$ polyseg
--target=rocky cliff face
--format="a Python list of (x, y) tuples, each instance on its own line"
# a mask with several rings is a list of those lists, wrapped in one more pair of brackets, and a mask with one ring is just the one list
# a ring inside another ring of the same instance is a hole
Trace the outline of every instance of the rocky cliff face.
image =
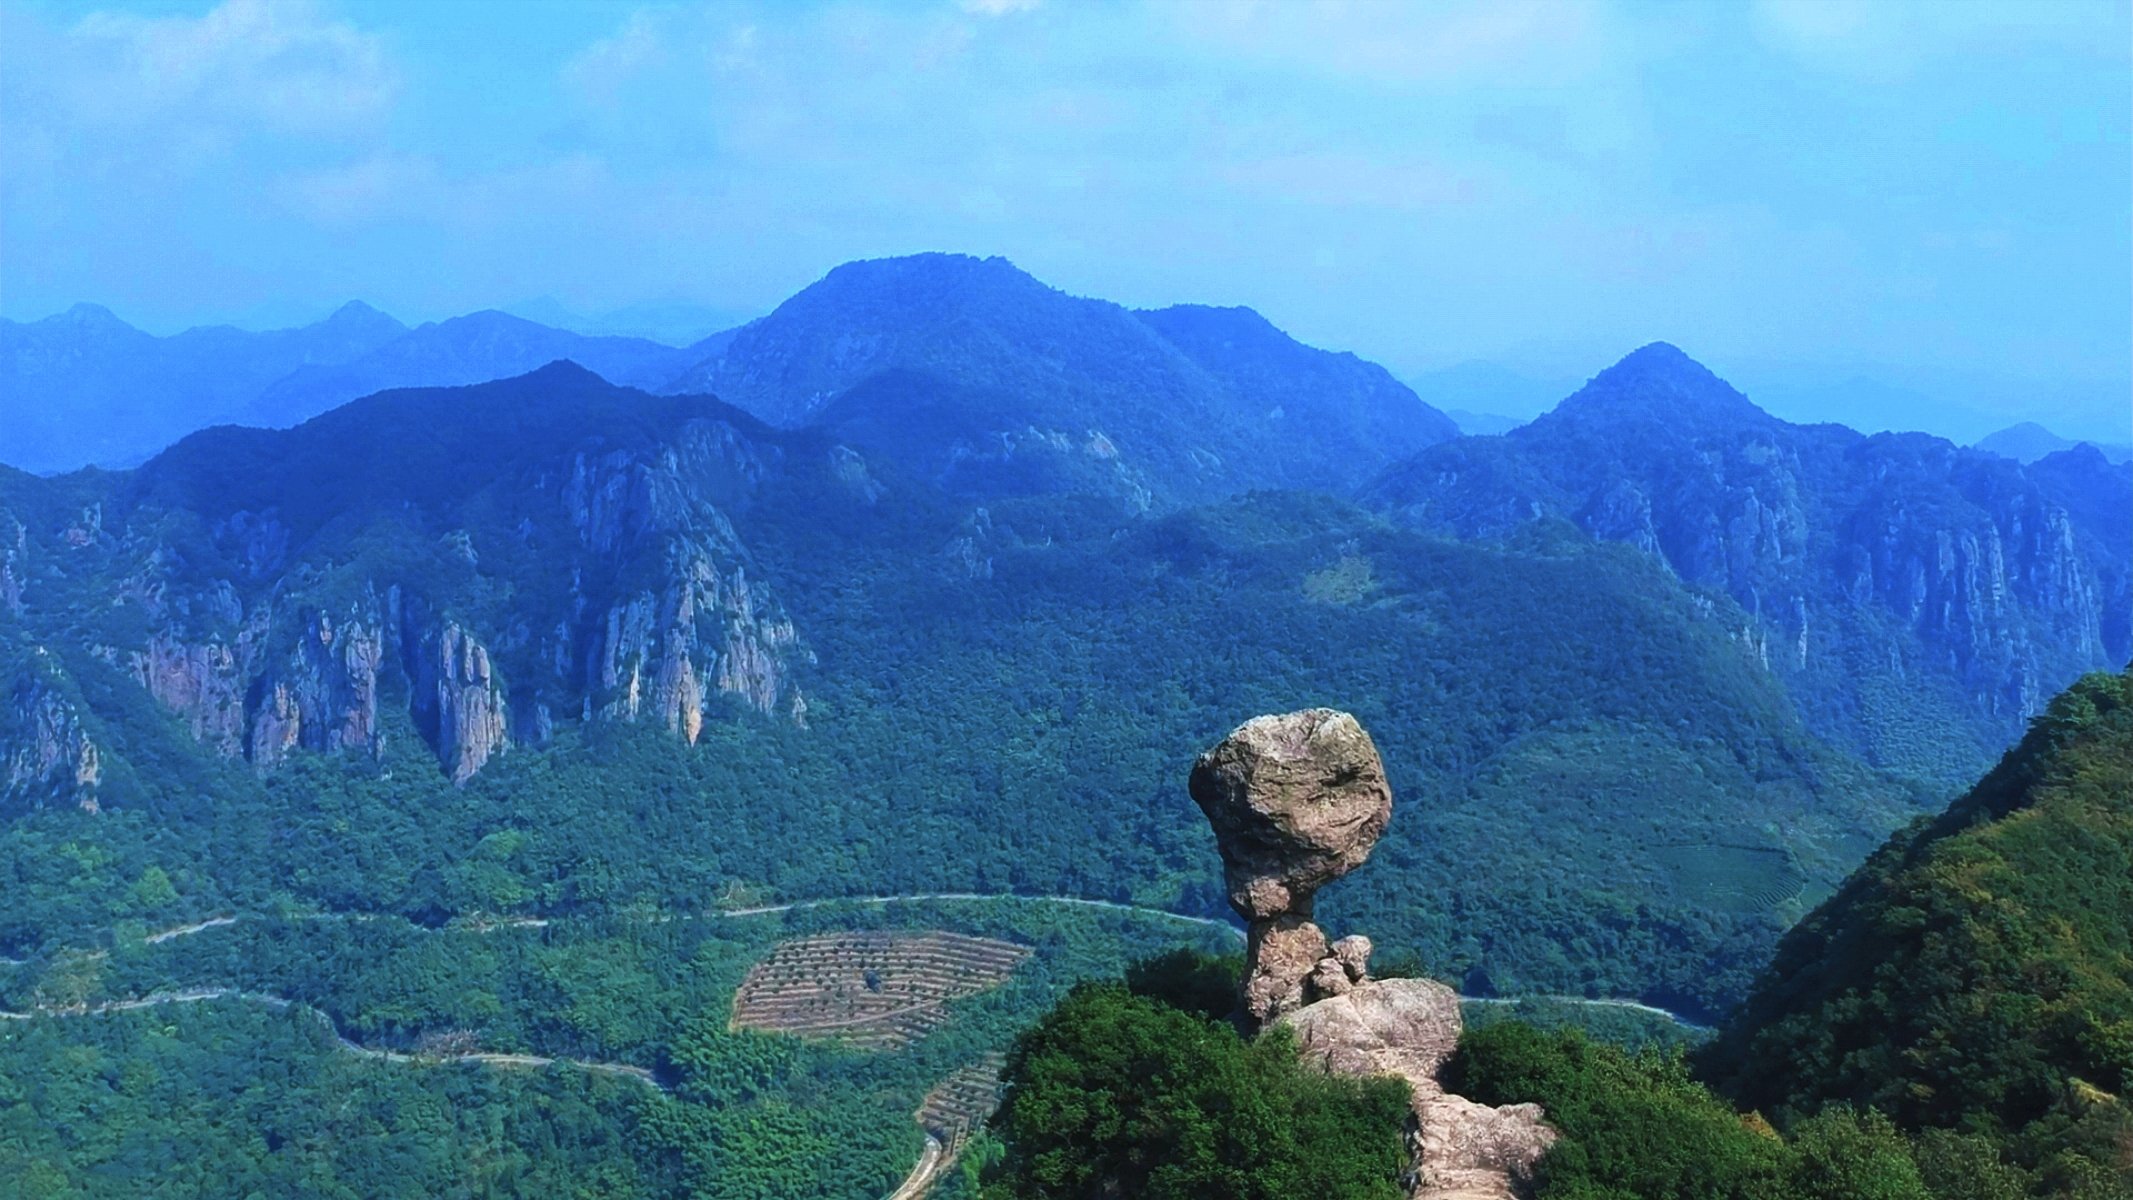
[[(736, 707), (803, 724), (806, 705), (796, 675), (813, 658), (731, 521), (787, 463), (787, 447), (734, 415), (688, 416), (705, 402), (659, 402), (613, 389), (583, 372), (555, 371), (528, 378), (541, 394), (557, 393), (555, 420), (569, 432), (503, 461), (471, 424), (466, 451), (419, 479), (395, 483), (368, 509), (361, 498), (377, 473), (398, 469), (393, 444), (321, 446), (312, 465), (243, 480), (236, 506), (218, 464), (232, 449), (216, 447), (204, 485), (176, 451), (87, 506), (50, 504), (32, 520), (0, 520), (0, 603), (26, 627), (60, 636), (129, 677), (207, 748), (271, 772), (297, 751), (376, 758), (396, 725), (426, 741), (449, 778), (464, 783), (517, 742), (547, 739), (559, 720), (655, 722), (692, 744), (719, 713)], [(605, 402), (682, 418), (612, 437), (572, 406)], [(812, 468), (861, 490), (880, 488), (851, 451), (808, 445)], [(67, 739), (50, 730), (27, 749), (15, 773), (45, 779)], [(490, 427), (526, 421), (524, 389), (500, 385)], [(309, 438), (310, 430), (233, 436), (281, 442)], [(41, 565), (36, 588), (24, 587), (31, 558)], [(276, 466), (293, 452), (279, 447), (263, 453)], [(479, 405), (473, 388), (453, 402)]]
[[(256, 638), (183, 640), (171, 629), (162, 629), (151, 635), (145, 647), (129, 652), (127, 661), (134, 679), (165, 707), (185, 721), (193, 737), (228, 758), (245, 752), (249, 725), (245, 694), (255, 656)], [(287, 710), (289, 698), (284, 692), (279, 698)]]
[(0, 713), (0, 796), (9, 807), (40, 806), (46, 803), (70, 803), (92, 812), (99, 807), (97, 791), (103, 775), (102, 751), (88, 735), (74, 704), (53, 681), (50, 668), (40, 661), (47, 655), (40, 648), (9, 690), (6, 713)]
[(307, 612), (300, 622), (291, 650), (264, 678), (265, 698), (254, 719), (249, 739), (249, 757), (263, 768), (275, 767), (296, 747), (322, 752), (377, 753), (380, 748), (378, 696), (380, 671), (386, 661), (384, 631), (373, 604), (350, 609), (338, 621), (326, 612)]
[(20, 616), (23, 611), (23, 576), (25, 569), (23, 561), (27, 548), (27, 531), (10, 513), (0, 512), (0, 610), (12, 616)]
[[(731, 696), (759, 712), (801, 720), (806, 704), (793, 678), (794, 665), (813, 660), (773, 596), (749, 574), (749, 557), (722, 505), (743, 505), (766, 473), (780, 468), (780, 458), (749, 442), (727, 423), (698, 422), (687, 428), (671, 447), (657, 454), (613, 454), (576, 461), (561, 498), (582, 546), (604, 566), (656, 553), (665, 562), (655, 587), (641, 587), (615, 596), (588, 628), (576, 653), (552, 653), (551, 661), (584, 663), (583, 714), (587, 719), (654, 720), (693, 744), (702, 730), (707, 702), (714, 695)], [(831, 473), (846, 479), (856, 470), (849, 450), (831, 450)]]
[[(1538, 517), (1570, 520), (1595, 537), (1629, 544), (1660, 559), (1684, 580), (1725, 592), (1749, 615), (1748, 639), (1764, 662), (1798, 688), (1812, 717), (1861, 721), (1860, 679), (1882, 678), (1913, 694), (1928, 680), (1976, 723), (1982, 755), (1996, 752), (2051, 693), (2082, 671), (2124, 662), (2133, 651), (2133, 624), (2111, 597), (2133, 549), (2023, 466), (1917, 434), (1864, 436), (1836, 426), (1801, 427), (1777, 421), (1674, 348), (1654, 345), (1629, 356), (1540, 420), (1504, 436), (1433, 447), (1381, 477), (1366, 493), (1371, 503), (1404, 521), (1469, 537), (1494, 538)], [(1872, 753), (1883, 729), (1836, 730)]]
[(442, 766), (454, 783), (464, 783), (494, 756), (508, 750), (507, 707), (500, 679), (492, 667), (489, 651), (455, 622), (447, 622), (434, 636), (416, 639), (413, 703), (418, 724), (428, 726)]

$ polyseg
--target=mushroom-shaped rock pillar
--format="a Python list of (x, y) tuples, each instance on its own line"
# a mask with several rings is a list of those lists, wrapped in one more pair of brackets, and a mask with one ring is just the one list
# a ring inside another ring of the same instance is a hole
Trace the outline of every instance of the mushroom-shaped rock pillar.
[[(1323, 934), (1311, 921), (1313, 896), (1319, 888), (1362, 864), (1391, 817), (1391, 796), (1379, 754), (1368, 734), (1350, 714), (1322, 708), (1254, 718), (1196, 760), (1188, 788), (1214, 829), (1224, 864), (1230, 902), (1250, 927), (1243, 1009), (1255, 1029), (1314, 999), (1308, 980), (1331, 952)], [(1341, 963), (1350, 979), (1361, 979), (1367, 942), (1358, 956), (1350, 945)]]

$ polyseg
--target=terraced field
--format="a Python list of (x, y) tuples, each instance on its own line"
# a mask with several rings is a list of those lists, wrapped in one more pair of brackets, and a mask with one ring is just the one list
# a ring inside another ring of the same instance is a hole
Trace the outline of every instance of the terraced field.
[(1775, 910), (1799, 897), (1810, 880), (1791, 855), (1780, 848), (1721, 844), (1680, 844), (1658, 847), (1652, 858), (1671, 874), (1679, 890), (1713, 907), (1731, 912), (1754, 912)]
[(973, 1131), (992, 1115), (1000, 1103), (1003, 1087), (1001, 1076), (1006, 1064), (1006, 1054), (993, 1052), (953, 1073), (928, 1093), (917, 1115), (920, 1126), (953, 1150)]
[(983, 992), (1004, 982), (1032, 953), (1029, 947), (1001, 940), (940, 931), (873, 930), (822, 934), (783, 942), (750, 970), (734, 997), (732, 1027), (842, 1040), (869, 1048), (893, 1049), (914, 1041), (948, 1021), (947, 1001)]

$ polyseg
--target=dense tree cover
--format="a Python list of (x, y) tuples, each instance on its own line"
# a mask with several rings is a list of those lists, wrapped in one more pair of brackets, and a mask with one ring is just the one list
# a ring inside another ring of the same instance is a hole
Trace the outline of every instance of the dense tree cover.
[(1847, 1104), (1884, 1111), (1905, 1129), (1941, 1129), (1981, 1135), (2046, 1189), (2078, 1194), (2133, 1178), (2133, 1117), (2124, 1098), (2133, 1083), (2133, 673), (2089, 676), (2056, 700), (1994, 770), (1943, 815), (1905, 831), (1871, 859), (1837, 894), (1788, 936), (1750, 1002), (1707, 1054), (1708, 1069), (1730, 1094), (1783, 1118)]
[[(152, 1070), (161, 1082), (154, 1114), (120, 1103), (90, 1103), (82, 1087), (41, 1087), (10, 1095), (0, 1128), (75, 1130), (85, 1122), (130, 1137), (200, 1147), (182, 1195), (242, 1195), (255, 1177), (263, 1195), (573, 1195), (711, 1200), (879, 1200), (917, 1161), (923, 1136), (912, 1118), (925, 1092), (948, 1074), (1007, 1043), (1078, 980), (1111, 973), (1152, 944), (1226, 944), (1230, 935), (1154, 916), (1029, 901), (907, 904), (682, 921), (619, 917), (534, 927), (463, 924), (429, 930), (394, 919), (250, 919), (153, 944), (124, 933), (102, 946), (54, 951), (0, 973), (0, 1010), (77, 1006), (201, 987), (233, 987), (299, 1002), (287, 1010), (239, 997), (119, 1013), (0, 1020), (0, 1078), (38, 1078), (61, 1057), (98, 1080)], [(945, 928), (1028, 943), (1037, 952), (999, 989), (952, 1003), (950, 1023), (907, 1048), (883, 1053), (727, 1028), (733, 986), (773, 942), (812, 931), (853, 928)], [(22, 1137), (0, 1143), (0, 1177), (41, 1157), (65, 1177), (102, 1173), (116, 1196), (151, 1160), (82, 1132), (80, 1141)], [(272, 1134), (282, 1087), (293, 1107), (320, 1101), (288, 1081), (309, 1072), (358, 1090), (361, 1123), (343, 1157), (324, 1134), (288, 1148)], [(593, 1060), (651, 1069), (664, 1095), (626, 1078), (555, 1067), (533, 1075), (474, 1064), (377, 1061), (336, 1046), (335, 1032), (366, 1048), (432, 1056), (474, 1050)], [(496, 1179), (418, 1172), (405, 1184), (375, 1176), (394, 1139), (416, 1140), (423, 1163), (501, 1161)], [(471, 1087), (493, 1108), (487, 1124), (439, 1123), (424, 1113)], [(492, 1145), (504, 1127), (520, 1130), (525, 1147)], [(107, 1055), (87, 1055), (104, 1038), (115, 1038)], [(522, 1132), (544, 1120), (558, 1123), (547, 1133)]]
[[(431, 924), (468, 911), (588, 914), (635, 906), (705, 908), (731, 892), (794, 898), (930, 890), (1076, 894), (1223, 915), (1212, 841), (1179, 782), (1191, 756), (1249, 714), (1323, 702), (1351, 708), (1372, 730), (1390, 766), (1399, 808), (1372, 872), (1328, 891), (1323, 909), (1479, 993), (1538, 991), (1627, 996), (1706, 1013), (1735, 1000), (1785, 924), (1909, 810), (1909, 799), (1803, 733), (1776, 687), (1728, 636), (1728, 619), (1625, 549), (1546, 539), (1493, 551), (1397, 532), (1337, 503), (1270, 496), (1142, 524), (1094, 506), (1049, 502), (999, 508), (991, 518), (992, 577), (972, 580), (929, 557), (914, 567), (907, 533), (846, 521), (751, 518), (759, 555), (787, 564), (782, 590), (817, 654), (807, 730), (728, 712), (690, 750), (651, 728), (565, 725), (544, 747), (518, 747), (460, 789), (443, 780), (404, 710), (382, 703), (386, 751), (373, 761), (299, 756), (267, 777), (202, 753), (121, 669), (52, 636), (110, 762), (103, 814), (33, 810), (0, 826), (0, 877), (19, 901), (0, 914), (0, 953), (128, 916), (154, 920), (272, 906), (399, 913)], [(152, 866), (171, 880), (176, 899), (148, 911), (134, 888)], [(108, 644), (118, 634), (83, 630), (79, 642)]]
[[(24, 611), (0, 604), (0, 657), (12, 676), (46, 670), (104, 756), (99, 813), (31, 801), (0, 816), (0, 953), (31, 961), (0, 980), (10, 1004), (83, 1003), (167, 986), (242, 984), (315, 1006), (356, 1040), (397, 1048), (469, 1033), (484, 1047), (652, 1068), (674, 1092), (630, 1101), (648, 1186), (714, 1196), (881, 1194), (917, 1154), (911, 1110), (931, 1082), (1009, 1037), (1077, 978), (1109, 971), (1156, 935), (1051, 930), (1028, 909), (935, 918), (1036, 943), (1038, 964), (905, 1054), (874, 1057), (719, 1036), (718, 1012), (764, 936), (741, 923), (668, 920), (770, 901), (943, 891), (1082, 896), (1226, 918), (1213, 842), (1181, 785), (1192, 756), (1248, 715), (1326, 702), (1356, 711), (1386, 754), (1398, 810), (1371, 870), (1326, 891), (1318, 915), (1475, 992), (1632, 996), (1704, 1014), (1734, 1003), (1782, 930), (1913, 809), (1917, 798), (1811, 737), (1751, 647), (1731, 601), (1691, 591), (1639, 554), (1545, 524), (1486, 548), (1405, 532), (1333, 499), (1275, 493), (1150, 518), (1097, 499), (1040, 495), (973, 508), (883, 460), (852, 466), (816, 434), (774, 434), (706, 399), (651, 400), (558, 368), (501, 389), (382, 395), (287, 436), (228, 430), (201, 437), (137, 474), (38, 481), (0, 475), (0, 505), (30, 532)], [(569, 621), (586, 589), (661, 586), (665, 560), (594, 561), (557, 489), (579, 454), (664, 455), (681, 435), (729, 438), (743, 469), (657, 481), (720, 537), (794, 622), (813, 659), (790, 664), (810, 700), (805, 728), (717, 700), (694, 747), (656, 727), (574, 719), (592, 695), (536, 662), (538, 631)], [(377, 755), (296, 754), (272, 772), (215, 756), (146, 694), (124, 658), (157, 632), (235, 639), (229, 597), (279, 623), (388, 589), (481, 633), (513, 698), (552, 705), (557, 721), (455, 788), (439, 770), (400, 667), (382, 672)], [(280, 917), (149, 943), (149, 932), (229, 911)], [(264, 548), (232, 532), (270, 510), (288, 542)], [(551, 921), (481, 932), (498, 917)]]
[[(1742, 1114), (1693, 1078), (1678, 1053), (1624, 1051), (1572, 1030), (1545, 1032), (1516, 1021), (1469, 1030), (1444, 1074), (1447, 1087), (1487, 1104), (1540, 1103), (1560, 1138), (1538, 1165), (1537, 1200), (2010, 1200), (2028, 1194), (2029, 1180), (2002, 1161), (1988, 1140), (1942, 1132), (1908, 1139), (1884, 1114), (1838, 1106), (1797, 1122), (1782, 1136), (1759, 1116)], [(2121, 1195), (2100, 1185), (2079, 1195), (2101, 1200)]]
[(661, 1159), (643, 1152), (634, 1114), (642, 1088), (630, 1081), (567, 1071), (505, 1071), (466, 1066), (409, 1066), (372, 1061), (342, 1051), (321, 1023), (303, 1013), (228, 1001), (109, 1016), (0, 1023), (0, 1196), (33, 1200), (165, 1198), (316, 1197), (325, 1200), (397, 1200), (514, 1195), (612, 1200), (681, 1194)]
[(1009, 1061), (1009, 1091), (993, 1126), (1006, 1149), (983, 1190), (988, 1200), (1081, 1200), (1121, 1195), (1163, 1200), (1270, 1200), (1298, 1196), (1367, 1200), (1398, 1200), (1398, 1176), (1406, 1164), (1407, 1087), (1395, 1079), (1349, 1080), (1305, 1068), (1290, 1036), (1280, 1030), (1248, 1041), (1229, 1023), (1177, 1008), (1113, 983), (1081, 986), (1018, 1041)]

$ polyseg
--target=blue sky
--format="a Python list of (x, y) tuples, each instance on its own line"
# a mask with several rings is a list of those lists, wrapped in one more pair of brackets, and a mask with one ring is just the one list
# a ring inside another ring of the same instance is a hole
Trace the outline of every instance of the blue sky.
[(1408, 374), (1479, 359), (1545, 380), (1576, 380), (1644, 341), (1673, 340), (1778, 409), (1841, 408), (1857, 379), (1931, 429), (2037, 415), (2071, 433), (2127, 439), (2133, 379), (2133, 32), (2127, 3), (1791, 0), (1730, 4), (1099, 2), (744, 4), (296, 2), (88, 3), (0, 0), (0, 315), (31, 319), (91, 299), (157, 332), (221, 320), (260, 326), (309, 320), (356, 296), (413, 321), (548, 296), (584, 313), (673, 299), (740, 316), (764, 310), (840, 261), (935, 248), (1005, 255), (1055, 286), (1144, 306), (1188, 300), (1251, 305), (1307, 341), (1366, 354)]

